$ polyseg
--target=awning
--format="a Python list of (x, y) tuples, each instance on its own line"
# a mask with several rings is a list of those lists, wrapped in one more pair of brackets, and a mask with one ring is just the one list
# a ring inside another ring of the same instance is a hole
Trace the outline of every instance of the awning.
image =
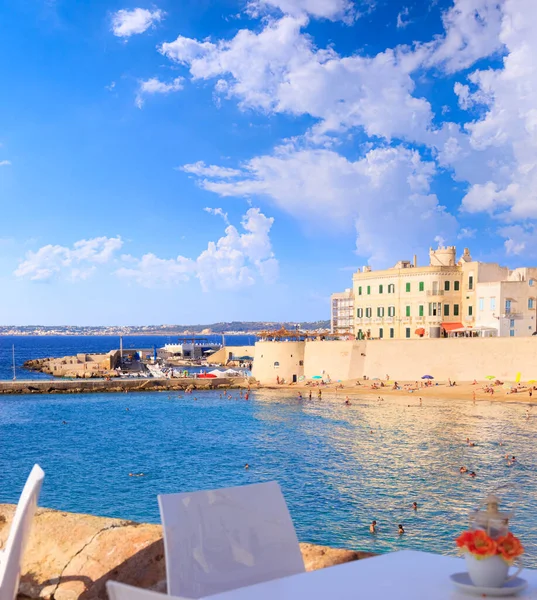
[(450, 332), (456, 330), (464, 329), (462, 323), (458, 322), (447, 323), (443, 322), (441, 326), (446, 332)]
[(419, 336), (423, 336), (425, 333), (425, 329), (423, 328), (419, 328), (415, 330), (415, 334)]

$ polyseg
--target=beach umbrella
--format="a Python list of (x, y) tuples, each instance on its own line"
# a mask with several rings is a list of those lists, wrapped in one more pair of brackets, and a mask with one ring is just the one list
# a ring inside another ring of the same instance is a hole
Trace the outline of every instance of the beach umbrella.
[(312, 379), (322, 379), (322, 376), (316, 375), (317, 376), (313, 376)]
[(489, 375), (485, 377), (486, 379), (491, 380), (496, 378), (495, 376)]
[(529, 380), (528, 382), (529, 384), (533, 384), (537, 382), (537, 380)]
[(434, 377), (430, 375), (425, 375), (420, 378), (425, 379), (430, 379), (430, 380), (434, 379)]
[(377, 377), (376, 377), (371, 380), (375, 381), (379, 381), (381, 379)]

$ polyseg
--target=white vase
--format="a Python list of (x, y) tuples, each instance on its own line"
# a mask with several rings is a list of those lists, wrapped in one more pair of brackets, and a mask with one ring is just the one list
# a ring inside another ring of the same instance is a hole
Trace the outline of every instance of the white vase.
[[(466, 563), (469, 576), (473, 584), (478, 587), (498, 588), (503, 586), (508, 579), (509, 564), (503, 560), (500, 556), (495, 555), (490, 557), (478, 559), (471, 554), (466, 553)], [(519, 572), (523, 569), (519, 569)]]

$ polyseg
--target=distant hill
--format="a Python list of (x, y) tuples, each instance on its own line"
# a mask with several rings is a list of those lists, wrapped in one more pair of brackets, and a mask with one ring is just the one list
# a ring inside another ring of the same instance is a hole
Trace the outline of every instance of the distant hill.
[(298, 323), (294, 322), (244, 322), (240, 321), (224, 322), (202, 325), (177, 326), (178, 329), (183, 329), (195, 333), (200, 333), (205, 330), (210, 330), (215, 333), (250, 332), (252, 333), (264, 330), (275, 330), (279, 329), (283, 326), (287, 329), (294, 330), (299, 324), (300, 330), (315, 330), (320, 329), (324, 330), (330, 328), (330, 320), (318, 320), (320, 321)]

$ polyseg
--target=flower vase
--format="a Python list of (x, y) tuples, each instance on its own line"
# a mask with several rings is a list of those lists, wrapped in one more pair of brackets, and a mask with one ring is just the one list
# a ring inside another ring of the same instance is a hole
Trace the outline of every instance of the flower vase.
[(508, 580), (509, 565), (504, 559), (497, 555), (481, 558), (476, 558), (473, 554), (467, 553), (465, 558), (469, 576), (472, 582), (476, 587), (499, 588), (503, 586)]

